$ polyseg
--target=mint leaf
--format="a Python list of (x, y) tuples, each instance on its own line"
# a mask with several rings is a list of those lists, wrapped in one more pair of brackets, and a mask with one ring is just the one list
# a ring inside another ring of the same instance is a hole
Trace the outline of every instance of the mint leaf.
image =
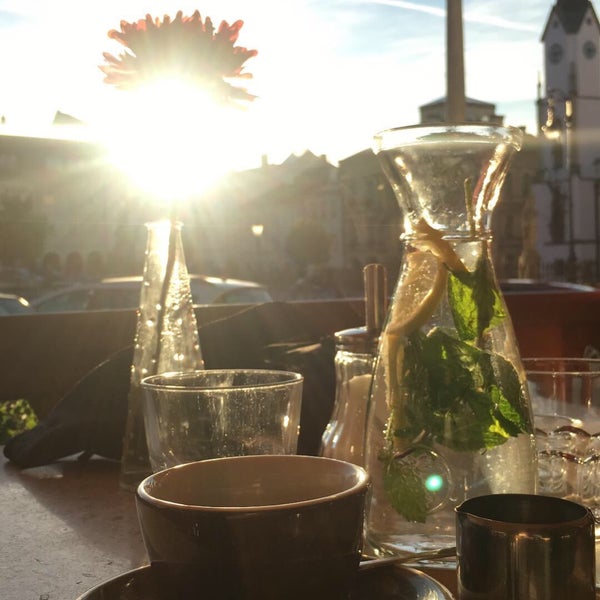
[(405, 463), (390, 456), (384, 468), (383, 483), (385, 492), (392, 507), (400, 514), (409, 521), (420, 522), (425, 522), (429, 507), (427, 490), (423, 481), (413, 466)]
[(454, 406), (444, 416), (443, 423), (444, 431), (439, 437), (439, 442), (444, 445), (457, 451), (476, 451), (486, 448), (491, 448), (503, 444), (510, 436), (503, 425), (494, 417), (493, 413), (489, 408), (489, 397), (484, 394), (471, 394), (463, 398), (458, 399)]
[(392, 409), (395, 413), (393, 419), (394, 427), (393, 436), (409, 442), (419, 437), (427, 427), (433, 408), (430, 401), (429, 380), (429, 375), (426, 362), (422, 359), (424, 350), (423, 343), (427, 338), (424, 334), (418, 331), (409, 335), (404, 344), (404, 354), (402, 363), (399, 367), (401, 371), (395, 398), (402, 400), (393, 405)]
[(500, 294), (496, 291), (493, 279), (493, 275), (486, 259), (483, 255), (478, 261), (474, 271), (452, 272), (448, 279), (448, 296), (455, 326), (460, 339), (467, 341), (477, 341), (487, 329), (499, 325), (507, 316)]
[(504, 359), (454, 337), (444, 329), (436, 328), (426, 335), (418, 331), (408, 337), (404, 355), (404, 385), (405, 417), (398, 421), (409, 424), (393, 432), (395, 436), (407, 441), (426, 436), (440, 444), (459, 451), (473, 451), (496, 446), (527, 429), (528, 419), (522, 410), (522, 397), (518, 377), (512, 365)]
[(513, 436), (532, 429), (531, 416), (525, 408), (527, 404), (525, 400), (525, 393), (516, 370), (510, 362), (498, 354), (490, 356), (490, 363), (495, 375), (495, 382), (498, 388), (494, 392), (494, 401), (497, 407), (500, 421), (504, 423), (505, 427)]

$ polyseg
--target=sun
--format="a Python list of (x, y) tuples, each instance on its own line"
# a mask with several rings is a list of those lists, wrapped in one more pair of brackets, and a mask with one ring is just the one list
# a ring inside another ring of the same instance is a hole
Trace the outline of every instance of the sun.
[(203, 90), (178, 79), (165, 79), (154, 82), (129, 93), (118, 114), (112, 123), (105, 142), (111, 162), (127, 174), (135, 185), (149, 194), (167, 202), (200, 194), (226, 174), (231, 167), (226, 151), (230, 126), (228, 111), (217, 105)]
[(151, 194), (166, 201), (179, 200), (200, 193), (224, 175), (232, 166), (231, 146), (235, 144), (233, 113), (242, 111), (255, 97), (239, 84), (253, 76), (245, 70), (245, 62), (258, 53), (236, 44), (244, 21), (238, 20), (230, 24), (223, 20), (217, 28), (209, 17), (203, 17), (198, 10), (186, 17), (181, 10), (173, 17), (155, 18), (149, 15), (135, 22), (120, 21), (120, 30), (110, 30), (107, 35), (126, 49), (117, 56), (107, 52), (103, 54), (105, 62), (100, 68), (105, 76), (105, 82), (124, 92), (121, 107), (114, 117), (105, 139), (111, 161), (128, 174), (134, 184)]

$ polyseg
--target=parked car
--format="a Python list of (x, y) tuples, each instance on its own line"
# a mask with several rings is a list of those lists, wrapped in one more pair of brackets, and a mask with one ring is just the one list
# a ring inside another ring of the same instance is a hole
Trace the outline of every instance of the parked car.
[(1, 293), (8, 294), (13, 294), (23, 298), (29, 298), (38, 292), (43, 282), (43, 278), (27, 269), (15, 267), (0, 267), (0, 287)]
[[(139, 306), (142, 276), (130, 277), (108, 278), (95, 283), (85, 283), (77, 284), (48, 293), (32, 301), (31, 305), (34, 311), (41, 313), (117, 309), (133, 309)], [(194, 304), (255, 304), (273, 301), (266, 287), (256, 282), (199, 275), (190, 275), (191, 290)]]
[(0, 293), (0, 315), (5, 315), (24, 314), (33, 312), (32, 308), (27, 300), (19, 295), (7, 293)]

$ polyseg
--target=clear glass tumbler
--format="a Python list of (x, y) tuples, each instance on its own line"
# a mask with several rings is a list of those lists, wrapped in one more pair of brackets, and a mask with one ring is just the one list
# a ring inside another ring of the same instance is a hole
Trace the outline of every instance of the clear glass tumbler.
[(538, 453), (538, 491), (543, 494), (560, 497), (581, 503), (592, 509), (598, 522), (600, 515), (600, 359), (574, 358), (528, 358), (523, 360), (533, 407)]
[(163, 373), (143, 379), (141, 385), (145, 395), (144, 417), (150, 462), (154, 472), (183, 463), (228, 456), (270, 454), (296, 454), (299, 433), (303, 380), (302, 375), (293, 372), (269, 370), (232, 370), (226, 369), (176, 373)]

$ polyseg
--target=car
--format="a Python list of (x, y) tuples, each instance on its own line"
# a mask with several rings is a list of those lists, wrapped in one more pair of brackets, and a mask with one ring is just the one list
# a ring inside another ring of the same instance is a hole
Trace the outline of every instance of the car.
[[(35, 312), (42, 313), (121, 309), (133, 309), (139, 306), (142, 276), (107, 278), (95, 283), (80, 283), (48, 293), (32, 301), (31, 306)], [(219, 304), (258, 304), (272, 301), (271, 295), (264, 286), (256, 282), (194, 274), (189, 276), (194, 305)]]
[(0, 315), (6, 315), (25, 314), (33, 312), (33, 310), (29, 302), (23, 297), (16, 294), (4, 293), (0, 293)]

